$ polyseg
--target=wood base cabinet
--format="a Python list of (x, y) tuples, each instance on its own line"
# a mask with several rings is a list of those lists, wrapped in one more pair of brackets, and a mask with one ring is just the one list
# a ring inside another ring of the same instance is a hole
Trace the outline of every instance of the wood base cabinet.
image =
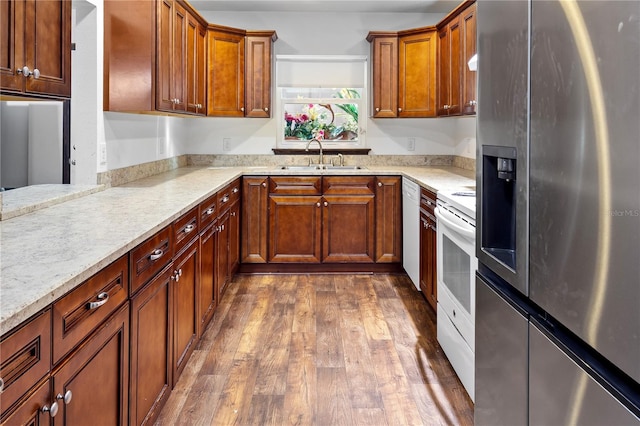
[(103, 424), (107, 425), (126, 424), (128, 419), (129, 363), (129, 304), (128, 302), (115, 313), (51, 374), (52, 388), (58, 404), (58, 413), (54, 419), (56, 424), (58, 419), (67, 425)]
[(173, 265), (169, 265), (131, 299), (131, 342), (130, 346), (131, 360), (130, 395), (130, 406), (129, 425), (152, 424), (155, 420), (171, 391), (172, 385), (171, 353), (172, 331), (171, 327), (173, 314), (171, 288)]
[(196, 296), (199, 282), (200, 256), (199, 240), (196, 238), (177, 256), (173, 263), (173, 274), (171, 280), (171, 288), (173, 328), (172, 377), (174, 387), (195, 347), (199, 321), (197, 317), (198, 310)]
[(420, 215), (420, 287), (423, 294), (430, 306), (436, 311), (437, 307), (437, 259), (436, 255), (437, 245), (437, 225), (434, 210), (436, 203), (436, 194), (422, 188), (421, 192)]
[(268, 186), (269, 178), (264, 176), (250, 177), (249, 176), (242, 179), (242, 191), (241, 248), (240, 263), (266, 263), (268, 256), (267, 250), (268, 230), (268, 201), (269, 191)]
[(198, 304), (198, 336), (199, 338), (212, 318), (218, 303), (218, 298), (216, 282), (217, 247), (217, 220), (210, 224), (200, 236), (200, 277), (197, 294)]
[(375, 200), (376, 252), (375, 259), (377, 263), (391, 263), (402, 262), (402, 181), (400, 177), (394, 176), (380, 176), (376, 178), (375, 195)]

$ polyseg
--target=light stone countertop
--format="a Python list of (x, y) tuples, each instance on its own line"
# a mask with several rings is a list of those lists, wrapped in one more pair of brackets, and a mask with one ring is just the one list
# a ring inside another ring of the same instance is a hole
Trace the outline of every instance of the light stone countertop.
[(342, 170), (298, 171), (282, 170), (272, 167), (185, 167), (76, 198), (0, 222), (0, 336), (9, 331), (59, 298), (163, 228), (233, 180), (242, 175), (403, 175), (432, 191), (464, 189), (475, 185), (475, 172), (449, 167), (436, 167), (372, 166), (359, 170)]

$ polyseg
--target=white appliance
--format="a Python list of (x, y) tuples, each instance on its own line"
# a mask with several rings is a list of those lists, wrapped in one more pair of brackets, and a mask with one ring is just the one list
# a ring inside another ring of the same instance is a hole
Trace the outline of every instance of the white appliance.
[(418, 184), (404, 177), (402, 178), (403, 236), (403, 267), (417, 289), (420, 290), (420, 220), (419, 214), (420, 205), (420, 189)]
[(438, 296), (437, 313), (437, 339), (465, 388), (471, 399), (474, 400), (475, 298), (475, 274), (477, 267), (477, 260), (475, 254), (475, 192), (438, 192), (435, 213), (438, 222), (437, 231), (437, 292)]

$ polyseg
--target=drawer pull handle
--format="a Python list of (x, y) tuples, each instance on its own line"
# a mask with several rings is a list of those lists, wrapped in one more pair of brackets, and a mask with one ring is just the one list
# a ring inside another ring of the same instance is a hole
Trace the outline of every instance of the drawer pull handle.
[(239, 192), (239, 189), (236, 187), (234, 187), (232, 191), (233, 194), (234, 192), (234, 194)]
[(103, 293), (98, 294), (96, 302), (91, 302), (87, 304), (87, 309), (89, 310), (93, 310), (98, 308), (104, 305), (109, 299), (109, 294), (105, 292), (101, 292)]
[(192, 224), (188, 224), (183, 230), (184, 233), (187, 234), (191, 232), (195, 229), (195, 226)]
[(164, 253), (162, 249), (157, 249), (152, 252), (152, 253), (149, 257), (149, 258), (151, 261), (155, 261), (162, 257)]
[(213, 214), (214, 213), (214, 209), (212, 208), (210, 208), (206, 210), (206, 215), (208, 216)]
[(62, 400), (66, 406), (68, 404), (71, 402), (73, 396), (71, 390), (67, 390), (65, 394), (64, 395), (60, 394), (59, 393), (56, 397), (57, 400)]
[(47, 413), (48, 412), (52, 418), (55, 417), (58, 411), (58, 406), (57, 402), (53, 402), (50, 407), (46, 405), (45, 406), (41, 408), (41, 410), (43, 413)]
[(222, 200), (222, 203), (225, 203), (229, 201), (229, 196), (227, 195), (225, 195)]

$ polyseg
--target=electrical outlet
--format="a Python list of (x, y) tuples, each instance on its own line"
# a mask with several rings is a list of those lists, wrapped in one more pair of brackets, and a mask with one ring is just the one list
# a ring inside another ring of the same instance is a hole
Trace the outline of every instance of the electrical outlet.
[(161, 136), (158, 140), (157, 151), (158, 155), (164, 155), (166, 150), (165, 148), (166, 144), (166, 138), (162, 137)]
[(107, 164), (107, 151), (106, 144), (100, 144), (99, 147), (99, 162), (102, 166), (103, 165)]
[(231, 138), (223, 138), (223, 151), (230, 151), (231, 149)]
[(415, 151), (415, 138), (411, 137), (412, 138), (408, 138), (408, 150), (411, 151)]

